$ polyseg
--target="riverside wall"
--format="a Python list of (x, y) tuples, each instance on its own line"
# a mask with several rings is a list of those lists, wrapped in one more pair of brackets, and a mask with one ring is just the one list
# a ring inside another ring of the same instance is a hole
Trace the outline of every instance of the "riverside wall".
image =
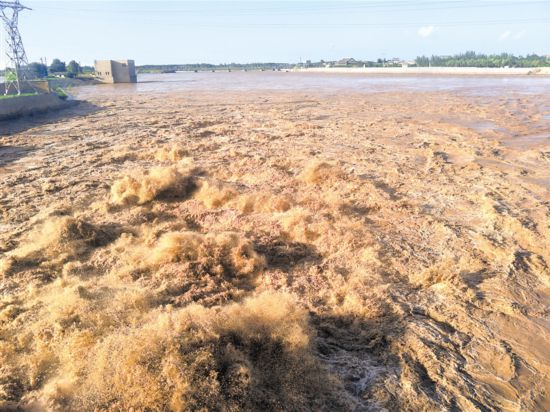
[(32, 115), (54, 110), (58, 110), (75, 105), (77, 101), (67, 101), (60, 98), (55, 94), (51, 93), (47, 94), (40, 94), (36, 95), (15, 97), (4, 99), (0, 99), (0, 121), (2, 121), (17, 118), (23, 116)]

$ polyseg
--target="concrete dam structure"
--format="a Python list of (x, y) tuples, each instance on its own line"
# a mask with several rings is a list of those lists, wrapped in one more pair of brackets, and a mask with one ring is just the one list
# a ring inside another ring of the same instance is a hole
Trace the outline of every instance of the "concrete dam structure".
[(137, 78), (134, 60), (94, 60), (95, 73), (99, 80), (105, 83), (137, 83)]

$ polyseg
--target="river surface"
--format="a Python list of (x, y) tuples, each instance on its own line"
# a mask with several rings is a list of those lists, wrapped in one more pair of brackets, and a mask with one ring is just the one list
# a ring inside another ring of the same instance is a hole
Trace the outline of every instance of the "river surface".
[[(220, 400), (220, 409), (258, 409), (244, 403), (251, 392), (268, 408), (281, 404), (300, 410), (386, 410), (499, 410), (550, 411), (550, 276), (550, 143), (550, 126), (542, 123), (550, 108), (550, 88), (545, 77), (404, 77), (295, 73), (208, 72), (140, 76), (141, 84), (85, 87), (88, 102), (60, 112), (0, 123), (0, 410), (47, 410), (63, 405), (65, 410), (168, 410), (177, 403), (183, 409)], [(333, 391), (350, 406), (332, 406), (323, 400)], [(284, 382), (280, 402), (273, 381)]]
[(534, 76), (468, 76), (384, 75), (344, 74), (281, 72), (235, 72), (181, 72), (170, 74), (139, 74), (137, 84), (125, 84), (90, 86), (80, 87), (78, 93), (78, 97), (119, 94), (154, 93), (201, 90), (222, 91), (272, 90), (291, 91), (317, 91), (334, 92), (342, 90), (367, 93), (380, 92), (416, 91), (421, 92), (448, 91), (477, 95), (499, 95), (511, 93), (526, 94), (539, 94), (550, 93), (550, 77)]

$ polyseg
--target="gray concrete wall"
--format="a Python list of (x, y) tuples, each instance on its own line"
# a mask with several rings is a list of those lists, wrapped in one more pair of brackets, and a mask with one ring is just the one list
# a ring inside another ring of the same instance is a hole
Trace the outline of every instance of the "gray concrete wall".
[(99, 60), (94, 62), (95, 74), (102, 82), (107, 83), (114, 83), (114, 80), (112, 66), (112, 60)]
[(135, 68), (135, 64), (133, 60), (99, 60), (94, 62), (96, 76), (104, 83), (137, 83), (137, 78)]
[(114, 81), (116, 83), (136, 83), (137, 79), (134, 62), (133, 60), (125, 60), (123, 61), (112, 61), (112, 66)]
[(0, 99), (0, 121), (2, 121), (28, 115), (32, 115), (45, 112), (52, 110), (57, 110), (75, 105), (77, 101), (67, 101), (60, 99), (57, 95), (52, 93), (53, 94), (42, 94), (31, 96), (16, 97), (4, 99)]

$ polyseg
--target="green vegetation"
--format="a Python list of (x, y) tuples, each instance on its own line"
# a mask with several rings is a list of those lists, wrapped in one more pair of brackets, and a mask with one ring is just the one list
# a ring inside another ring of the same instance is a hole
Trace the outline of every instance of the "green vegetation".
[[(72, 60), (67, 64), (56, 57), (52, 62), (49, 67), (45, 64), (41, 62), (32, 62), (26, 67), (28, 75), (32, 79), (42, 79), (47, 80), (52, 79), (56, 79), (61, 76), (72, 78), (80, 76), (84, 74), (89, 76), (93, 74), (94, 68), (90, 66), (80, 66), (80, 64), (74, 60)], [(3, 76), (9, 79), (15, 80), (13, 69), (7, 69), (5, 70), (0, 70), (0, 76)]]
[(75, 61), (73, 60), (71, 60), (67, 66), (66, 68), (67, 70), (68, 77), (75, 77), (82, 72), (81, 66)]
[(12, 82), (16, 80), (17, 78), (15, 71), (8, 69), (7, 69), (4, 74), (5, 80), (7, 82)]
[(49, 71), (52, 73), (63, 73), (67, 71), (65, 62), (63, 62), (56, 58), (56, 59), (53, 60), (49, 68)]
[(507, 53), (486, 55), (487, 54), (478, 54), (472, 51), (451, 56), (420, 56), (416, 58), (416, 64), (420, 67), (426, 67), (430, 66), (437, 67), (518, 67), (541, 67), (550, 66), (550, 58), (533, 54), (525, 56), (515, 56)]
[[(79, 63), (74, 60), (72, 60), (67, 64), (59, 59), (54, 59), (49, 67), (43, 63), (39, 62), (32, 62), (26, 67), (31, 79), (35, 79), (54, 80), (61, 76), (62, 77), (76, 78), (82, 75), (92, 75), (94, 70), (93, 67), (87, 66), (82, 67)], [(0, 70), (0, 76), (5, 74)], [(5, 73), (10, 73), (9, 68)]]
[(29, 64), (27, 68), (30, 73), (32, 78), (40, 78), (38, 79), (44, 78), (48, 76), (48, 69), (46, 65), (42, 63), (34, 62)]
[(68, 94), (60, 87), (58, 87), (54, 90), (58, 97), (64, 100), (66, 100), (68, 98)]
[(91, 66), (81, 66), (81, 73), (86, 74), (90, 74), (90, 75), (94, 73), (95, 72), (95, 68)]
[(37, 93), (22, 93), (24, 94), (16, 95), (0, 95), (0, 100), (3, 100), (13, 98), (25, 97), (37, 95)]

